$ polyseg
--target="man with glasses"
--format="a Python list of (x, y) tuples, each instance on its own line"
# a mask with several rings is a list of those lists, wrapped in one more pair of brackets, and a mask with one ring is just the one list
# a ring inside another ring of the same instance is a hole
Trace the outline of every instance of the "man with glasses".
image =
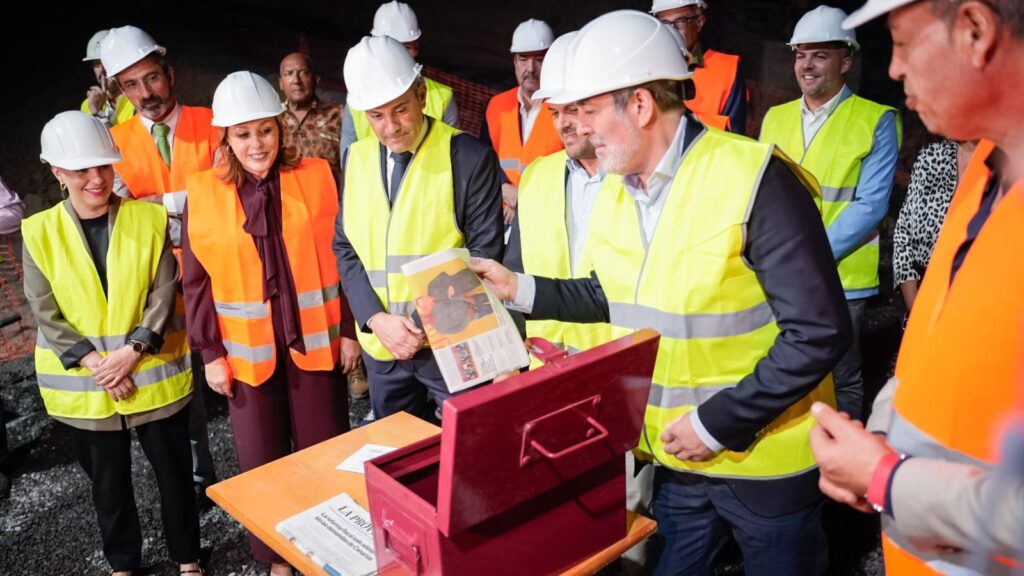
[(707, 125), (721, 127), (738, 134), (745, 134), (746, 120), (747, 95), (739, 56), (708, 49), (701, 45), (699, 35), (706, 22), (705, 11), (707, 7), (705, 0), (654, 0), (651, 10), (652, 14), (675, 31), (680, 37), (689, 55), (689, 64), (694, 73), (693, 79), (696, 89), (695, 97), (686, 101), (686, 107)]

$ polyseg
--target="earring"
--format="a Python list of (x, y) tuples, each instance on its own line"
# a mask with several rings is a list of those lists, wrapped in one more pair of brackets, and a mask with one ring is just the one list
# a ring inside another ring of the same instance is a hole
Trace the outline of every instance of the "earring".
[(62, 192), (67, 191), (67, 187), (65, 183), (62, 179), (58, 178), (60, 188)]

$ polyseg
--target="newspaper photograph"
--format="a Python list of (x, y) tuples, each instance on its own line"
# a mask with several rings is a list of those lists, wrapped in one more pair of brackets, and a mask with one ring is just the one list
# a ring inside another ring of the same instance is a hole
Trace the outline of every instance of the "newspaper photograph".
[(468, 267), (469, 252), (464, 249), (448, 249), (403, 265), (402, 270), (416, 296), (415, 304), (425, 332), (449, 391), (454, 393), (470, 388), (507, 372), (529, 365), (528, 352), (507, 310)]
[(371, 521), (369, 513), (355, 502), (349, 495), (343, 493), (281, 522), (275, 529), (331, 576), (371, 576), (377, 573)]

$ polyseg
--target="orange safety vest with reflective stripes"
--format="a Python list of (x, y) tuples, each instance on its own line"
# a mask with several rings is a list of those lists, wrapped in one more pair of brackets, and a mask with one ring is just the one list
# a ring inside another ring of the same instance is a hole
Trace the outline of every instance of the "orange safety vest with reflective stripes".
[(723, 53), (708, 49), (703, 50), (703, 66), (695, 66), (693, 80), (697, 92), (693, 99), (686, 101), (686, 106), (706, 125), (726, 130), (730, 128), (728, 116), (723, 113), (737, 76), (740, 58), (736, 55)]
[[(209, 275), (220, 331), (234, 378), (257, 387), (274, 373), (276, 354), (270, 304), (263, 297), (263, 266), (251, 235), (242, 229), (245, 217), (235, 186), (220, 180), (221, 169), (210, 169), (188, 178), (189, 239), (192, 250)], [(337, 189), (327, 161), (306, 157), (296, 169), (280, 171), (282, 214), (282, 234), (296, 290), (305, 354), (288, 350), (297, 367), (309, 371), (334, 369), (339, 357), (341, 310), (337, 265), (331, 246), (338, 207)]]
[(146, 128), (138, 114), (126, 122), (116, 125), (109, 130), (122, 154), (123, 160), (113, 165), (134, 198), (180, 191), (186, 189), (186, 180), (190, 175), (213, 167), (215, 154), (220, 142), (220, 130), (211, 125), (212, 112), (209, 108), (182, 106), (175, 130), (170, 168), (163, 160), (150, 133)]
[[(977, 212), (991, 173), (985, 162), (995, 148), (991, 142), (981, 141), (962, 179), (937, 241), (923, 284), (915, 301), (899, 355), (893, 419), (886, 438), (899, 453), (972, 464), (984, 470), (993, 470), (999, 461), (998, 444), (1010, 417), (1021, 414), (1024, 406), (1019, 388), (1024, 372), (1019, 358), (1024, 346), (1024, 265), (1024, 244), (1020, 235), (1024, 227), (1024, 181), (1018, 181), (993, 209), (950, 285), (950, 275), (955, 257), (968, 236), (968, 225)], [(968, 564), (977, 556), (920, 550), (904, 539), (894, 523), (885, 522), (883, 544), (888, 575), (928, 575), (952, 572), (973, 574), (977, 566)], [(984, 573), (995, 574), (1013, 571), (1006, 559), (992, 558)]]
[(518, 86), (492, 97), (487, 107), (486, 118), (493, 147), (498, 156), (501, 167), (511, 183), (518, 185), (523, 171), (528, 164), (538, 157), (545, 156), (563, 149), (563, 145), (553, 124), (553, 120), (547, 106), (541, 103), (534, 104), (541, 107), (528, 140), (524, 143), (521, 136), (518, 91)]

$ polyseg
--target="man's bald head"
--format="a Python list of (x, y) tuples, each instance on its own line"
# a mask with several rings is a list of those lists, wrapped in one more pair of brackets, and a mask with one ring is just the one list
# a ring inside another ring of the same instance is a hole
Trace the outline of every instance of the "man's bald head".
[(292, 107), (307, 107), (315, 97), (316, 88), (318, 77), (314, 74), (311, 60), (308, 55), (298, 52), (294, 52), (287, 55), (282, 59), (279, 69), (279, 87)]

